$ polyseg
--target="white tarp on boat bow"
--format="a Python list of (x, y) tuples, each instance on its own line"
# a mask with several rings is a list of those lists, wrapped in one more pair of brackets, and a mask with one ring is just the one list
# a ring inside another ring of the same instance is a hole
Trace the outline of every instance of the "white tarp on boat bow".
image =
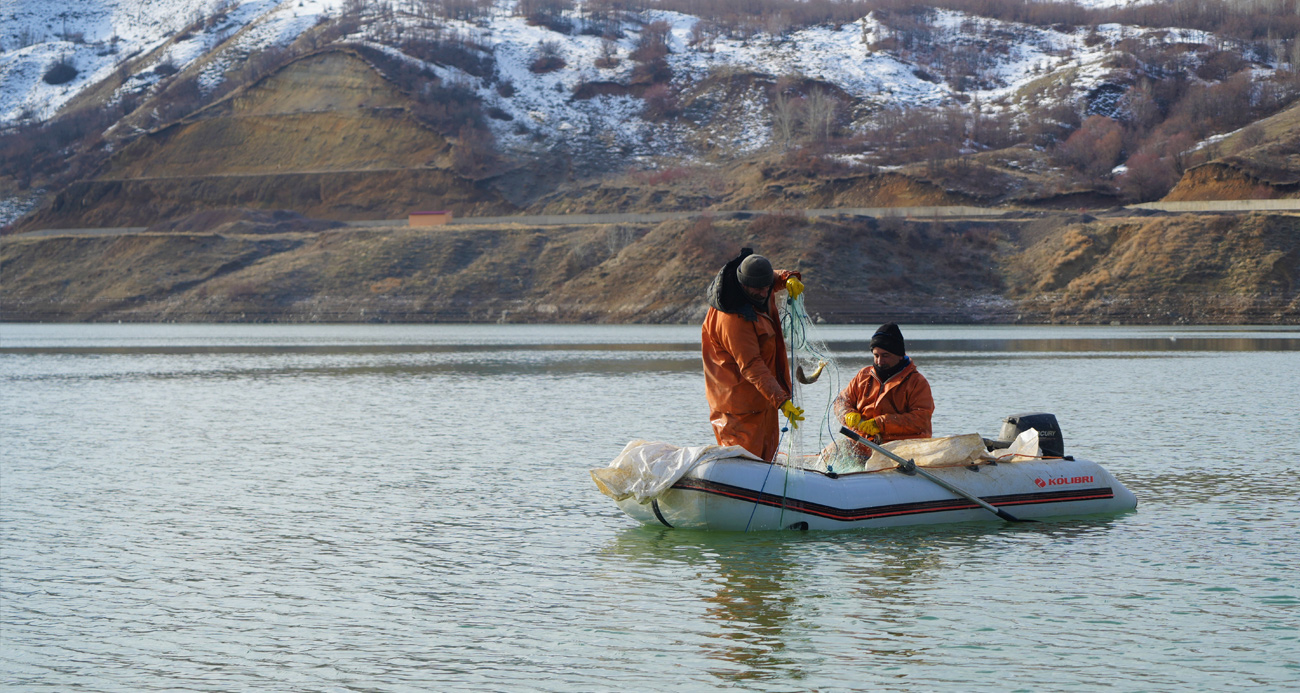
[(617, 501), (632, 497), (643, 504), (655, 498), (693, 468), (707, 461), (724, 458), (745, 458), (757, 461), (764, 461), (739, 446), (710, 445), (689, 447), (681, 447), (661, 442), (635, 440), (628, 443), (608, 467), (590, 470), (590, 474), (601, 492)]

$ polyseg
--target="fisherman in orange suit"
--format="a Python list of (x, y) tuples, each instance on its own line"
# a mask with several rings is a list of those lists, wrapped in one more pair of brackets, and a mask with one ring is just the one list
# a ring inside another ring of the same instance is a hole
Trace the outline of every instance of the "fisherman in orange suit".
[(783, 413), (794, 428), (803, 418), (803, 410), (793, 404), (791, 376), (775, 296), (778, 291), (785, 290), (792, 299), (803, 291), (800, 273), (790, 271), (773, 271), (770, 261), (745, 247), (739, 256), (729, 262), (719, 271), (706, 292), (709, 308), (702, 327), (702, 348), (707, 400), (710, 408), (710, 418), (718, 445), (738, 445), (769, 462), (774, 459), (779, 443), (778, 412)]
[[(929, 383), (906, 354), (905, 342), (900, 329), (895, 323), (886, 323), (874, 333), (870, 343), (874, 363), (859, 372), (837, 398), (833, 406), (836, 414), (846, 425), (878, 443), (915, 438), (932, 437), (931, 418), (935, 407)], [(869, 457), (872, 451), (856, 441), (853, 446), (858, 454)]]

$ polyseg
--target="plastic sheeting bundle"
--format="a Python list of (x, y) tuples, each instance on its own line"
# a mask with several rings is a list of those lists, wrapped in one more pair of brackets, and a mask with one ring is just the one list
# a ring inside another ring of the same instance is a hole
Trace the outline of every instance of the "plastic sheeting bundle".
[[(886, 443), (880, 446), (901, 457), (912, 460), (918, 467), (937, 468), (987, 464), (993, 462), (1012, 462), (1038, 458), (1040, 454), (1037, 430), (1031, 429), (1021, 433), (1008, 449), (989, 452), (982, 437), (976, 433), (936, 438), (906, 439)], [(846, 446), (841, 446), (838, 451), (832, 448), (824, 454), (822, 462), (840, 473), (871, 472), (897, 468), (897, 462), (874, 450), (868, 460), (857, 455)]]
[(603, 493), (618, 502), (633, 496), (639, 503), (645, 503), (655, 498), (696, 466), (710, 460), (726, 458), (746, 458), (761, 462), (763, 460), (739, 446), (725, 446), (713, 445), (681, 447), (662, 442), (635, 440), (628, 443), (608, 467), (590, 470), (591, 477)]

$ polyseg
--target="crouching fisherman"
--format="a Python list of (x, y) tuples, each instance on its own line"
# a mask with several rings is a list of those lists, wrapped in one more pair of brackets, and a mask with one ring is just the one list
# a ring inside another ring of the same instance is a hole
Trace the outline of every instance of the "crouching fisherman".
[(703, 366), (711, 422), (718, 445), (738, 445), (769, 462), (774, 459), (780, 440), (778, 413), (783, 413), (794, 427), (803, 419), (803, 410), (793, 405), (790, 372), (775, 296), (783, 288), (792, 299), (803, 291), (800, 273), (786, 270), (774, 271), (769, 260), (744, 247), (739, 255), (720, 270), (707, 290), (708, 311), (702, 327)]
[[(929, 383), (906, 353), (903, 335), (896, 323), (886, 323), (873, 334), (870, 344), (874, 364), (863, 368), (840, 394), (833, 405), (836, 415), (849, 427), (879, 443), (903, 439), (932, 437), (931, 419), (935, 407)], [(872, 451), (858, 443), (851, 443), (857, 454), (869, 457)]]

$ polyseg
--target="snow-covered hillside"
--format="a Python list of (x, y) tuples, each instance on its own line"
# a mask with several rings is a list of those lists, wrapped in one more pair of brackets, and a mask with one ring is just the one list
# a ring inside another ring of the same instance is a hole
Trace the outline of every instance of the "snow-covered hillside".
[[(13, 0), (0, 7), (0, 127), (21, 120), (43, 120), (50, 117), (79, 92), (111, 75), (122, 61), (152, 52), (174, 38), (178, 39), (153, 61), (155, 66), (167, 63), (180, 69), (242, 31), (230, 55), (241, 55), (271, 45), (288, 43), (328, 13), (337, 14), (343, 0), (64, 0)], [(51, 86), (42, 79), (51, 65), (62, 60), (71, 61), (78, 75), (66, 83)], [(148, 65), (127, 87), (137, 91), (145, 90), (162, 75), (148, 72)], [(194, 25), (197, 29), (181, 40), (182, 32)], [(204, 23), (211, 17), (222, 17), (218, 22)]]
[[(646, 103), (632, 96), (572, 97), (583, 83), (628, 81), (635, 64), (625, 58), (637, 40), (637, 29), (655, 21), (671, 25), (669, 62), (675, 86), (685, 90), (716, 72), (746, 72), (776, 77), (791, 76), (831, 84), (852, 98), (873, 108), (931, 106), (978, 101), (987, 113), (1024, 107), (1011, 98), (1028, 84), (1054, 74), (1068, 73), (1073, 94), (1085, 94), (1105, 81), (1114, 43), (1120, 39), (1159, 35), (1159, 41), (1170, 43), (1203, 41), (1203, 33), (1177, 30), (1159, 32), (1115, 25), (1062, 31), (1008, 23), (941, 10), (929, 17), (933, 42), (950, 53), (966, 48), (983, 56), (978, 80), (961, 90), (929, 73), (917, 61), (873, 47), (892, 32), (872, 14), (840, 27), (816, 26), (775, 36), (761, 35), (743, 40), (716, 39), (704, 50), (689, 45), (697, 17), (669, 12), (645, 12), (618, 45), (622, 61), (607, 70), (596, 66), (602, 45), (599, 37), (560, 34), (502, 10), (486, 25), (451, 21), (447, 26), (493, 48), (499, 79), (511, 81), (514, 93), (504, 97), (491, 81), (474, 77), (454, 68), (429, 65), (442, 79), (473, 87), (486, 104), (512, 116), (510, 121), (489, 121), (504, 148), (526, 148), (541, 138), (548, 146), (577, 137), (599, 135), (612, 146), (644, 156), (675, 154), (679, 124), (650, 123), (640, 117)], [(770, 144), (770, 114), (764, 103), (756, 103), (730, 131), (747, 133), (725, 144), (730, 151), (747, 152)], [(543, 42), (556, 45), (566, 67), (543, 75), (528, 70)], [(996, 52), (984, 49), (988, 45), (1000, 45)]]
[[(206, 66), (200, 82), (205, 89), (214, 87), (230, 64), (266, 46), (288, 44), (316, 23), (341, 12), (343, 0), (69, 0), (12, 0), (0, 15), (0, 126), (51, 117), (78, 92), (110, 75), (121, 61), (167, 46), (151, 64), (180, 69), (220, 46), (218, 58)], [(558, 33), (513, 14), (513, 0), (502, 0), (488, 18), (470, 22), (445, 20), (445, 28), (492, 49), (499, 75), (484, 80), (447, 67), (431, 65), (440, 76), (477, 90), (486, 102), (515, 118), (496, 127), (502, 143), (520, 145), (537, 137), (570, 137), (595, 131), (616, 131), (620, 140), (644, 141), (655, 129), (636, 121), (643, 102), (630, 96), (573, 100), (574, 88), (585, 82), (625, 80), (634, 66), (626, 58), (607, 70), (595, 67), (602, 48), (600, 37)], [(852, 97), (879, 104), (934, 105), (954, 97), (954, 89), (902, 56), (870, 47), (889, 33), (872, 15), (839, 27), (824, 26), (742, 40), (715, 39), (705, 51), (689, 47), (695, 17), (666, 11), (640, 14), (641, 25), (658, 20), (672, 25), (670, 62), (677, 84), (688, 85), (723, 67), (773, 75), (797, 75), (834, 84)], [(1066, 33), (940, 11), (932, 17), (933, 41), (949, 47), (1003, 45), (988, 57), (979, 82), (965, 94), (995, 107), (999, 100), (1046, 73), (1073, 68), (1076, 88), (1085, 90), (1102, 77), (1109, 42), (1085, 44), (1085, 28)], [(543, 42), (554, 45), (567, 66), (545, 75), (528, 70)], [(122, 89), (144, 94), (170, 68), (154, 71), (145, 65)], [(73, 80), (56, 86), (42, 80), (51, 64), (68, 59), (79, 72)], [(1108, 39), (1145, 34), (1143, 30), (1109, 25), (1099, 32)], [(637, 23), (629, 25), (617, 48), (624, 57), (636, 41)], [(1128, 0), (1087, 0), (1078, 4), (1101, 6), (1127, 4)], [(492, 85), (508, 79), (515, 93), (503, 97)], [(1196, 40), (1189, 32), (1171, 32), (1163, 41)], [(374, 40), (364, 25), (355, 39)], [(761, 141), (734, 144), (751, 148)], [(581, 4), (572, 15), (582, 16)]]
[[(734, 155), (756, 151), (774, 143), (774, 84), (801, 84), (834, 91), (849, 134), (869, 134), (881, 116), (899, 108), (949, 106), (984, 117), (1039, 112), (1040, 122), (1056, 123), (1059, 140), (1094, 112), (1121, 118), (1120, 96), (1151, 75), (1178, 74), (1185, 84), (1204, 85), (1246, 73), (1255, 85), (1271, 79), (1289, 53), (1282, 41), (1245, 43), (1190, 30), (1107, 25), (1066, 28), (1024, 25), (944, 10), (868, 15), (852, 21), (764, 33), (723, 29), (686, 14), (659, 10), (623, 14), (596, 27), (582, 3), (547, 22), (515, 13), (517, 0), (475, 5), (472, 20), (432, 16), (426, 1), (400, 0), (395, 4), (362, 0), (10, 0), (0, 8), (0, 127), (49, 120), (72, 99), (132, 61), (109, 100), (155, 95), (170, 77), (196, 64), (198, 89), (210, 94), (249, 56), (271, 46), (287, 46), (327, 21), (332, 33), (325, 39), (370, 47), (437, 75), (441, 83), (476, 93), (500, 151), (511, 156), (545, 151), (603, 158), (591, 170), (617, 170), (660, 157), (689, 158), (707, 149)], [(713, 108), (682, 108), (667, 116), (647, 112), (649, 87), (689, 101), (698, 85), (722, 83), (734, 76), (744, 88), (719, 107), (717, 93), (703, 95)], [(666, 29), (666, 74), (637, 83), (637, 46), (652, 29)], [(401, 52), (411, 39), (459, 52), (460, 58), (431, 63)], [(25, 185), (0, 203), (0, 223), (17, 217), (37, 199)], [(56, 62), (71, 63), (78, 73), (63, 84), (49, 84), (44, 77)], [(156, 104), (138, 122), (150, 128), (176, 115)], [(1145, 0), (1084, 0), (1075, 4), (1099, 8), (1136, 4)], [(1227, 66), (1211, 76), (1200, 70), (1212, 56)], [(555, 60), (546, 70), (536, 66), (543, 53)], [(1160, 61), (1147, 72), (1142, 61)]]

